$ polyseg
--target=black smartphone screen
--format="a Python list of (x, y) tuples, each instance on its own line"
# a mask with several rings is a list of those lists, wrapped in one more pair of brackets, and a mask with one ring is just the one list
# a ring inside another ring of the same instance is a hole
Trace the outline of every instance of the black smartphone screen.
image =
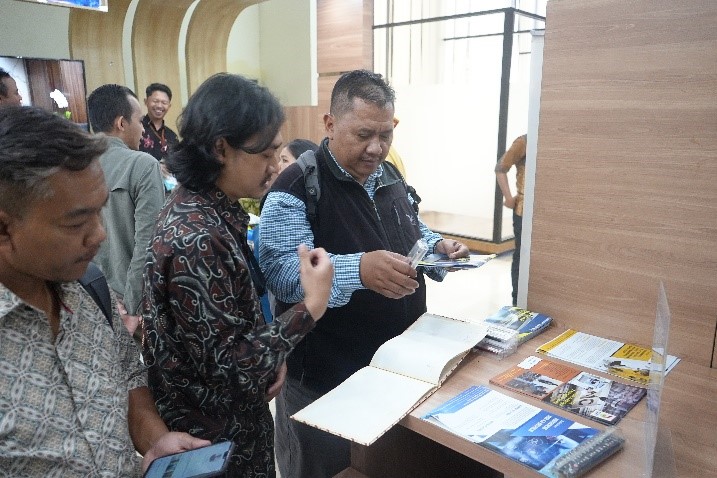
[(216, 476), (225, 470), (233, 448), (233, 442), (225, 441), (205, 447), (158, 458), (152, 462), (145, 473), (143, 478), (200, 478)]

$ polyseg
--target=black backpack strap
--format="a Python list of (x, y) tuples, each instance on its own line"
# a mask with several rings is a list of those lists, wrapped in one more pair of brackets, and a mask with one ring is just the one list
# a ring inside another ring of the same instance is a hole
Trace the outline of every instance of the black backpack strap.
[(321, 194), (316, 157), (314, 151), (309, 150), (300, 155), (297, 161), (303, 173), (306, 193), (306, 200), (307, 218), (313, 229), (318, 217), (318, 204)]
[(111, 328), (113, 328), (112, 323), (112, 307), (110, 294), (108, 285), (105, 277), (101, 270), (94, 263), (90, 262), (84, 275), (79, 280), (79, 282), (92, 298), (99, 307), (105, 316)]
[(404, 185), (406, 189), (408, 194), (413, 201), (413, 207), (417, 215), (419, 211), (419, 204), (422, 199), (417, 193), (416, 189), (412, 186), (407, 184), (407, 183), (396, 166), (388, 161), (385, 161), (382, 163), (384, 167), (388, 167), (400, 178)]

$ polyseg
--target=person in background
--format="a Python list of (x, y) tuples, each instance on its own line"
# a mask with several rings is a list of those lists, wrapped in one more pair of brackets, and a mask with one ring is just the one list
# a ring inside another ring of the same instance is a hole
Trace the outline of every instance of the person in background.
[[(408, 187), (394, 167), (384, 162), (393, 138), (394, 92), (380, 75), (364, 70), (356, 70), (342, 75), (335, 85), (331, 97), (330, 113), (324, 116), (326, 137), (316, 152), (320, 197), (315, 221), (309, 222), (305, 201), (306, 193), (303, 174), (298, 164), (291, 165), (277, 178), (266, 199), (261, 217), (260, 262), (269, 287), (277, 298), (277, 315), (302, 300), (304, 295), (298, 272), (300, 262), (295, 250), (300, 243), (327, 249), (336, 271), (326, 316), (288, 357), (288, 378), (276, 401), (276, 442), (279, 471), (283, 478), (333, 476), (350, 465), (350, 447), (348, 441), (294, 421), (289, 417), (338, 385), (369, 362), (380, 345), (403, 332), (426, 311), (426, 291), (423, 273), (411, 268), (406, 256), (418, 239), (425, 239), (431, 252), (447, 254), (452, 258), (469, 256), (469, 249), (459, 242), (444, 239), (427, 228), (419, 219), (415, 202), (409, 194)], [(446, 271), (441, 269), (432, 277), (441, 281)]]
[(19, 92), (16, 82), (8, 72), (1, 68), (0, 69), (0, 107), (7, 106), (22, 106), (22, 97)]
[[(303, 139), (295, 139), (287, 144), (281, 151), (279, 155), (279, 160), (277, 172), (273, 175), (270, 181), (269, 188), (278, 175), (289, 165), (295, 162), (298, 157), (304, 152), (310, 150), (315, 150), (319, 146), (309, 140)], [(262, 204), (261, 200), (250, 198), (243, 198), (239, 200), (245, 210), (257, 216), (260, 216)], [(254, 227), (255, 232), (259, 230), (258, 225)], [(255, 243), (258, 240), (254, 239)]]
[(151, 155), (157, 160), (161, 160), (166, 158), (171, 150), (178, 142), (178, 138), (176, 133), (166, 125), (164, 119), (171, 106), (172, 94), (171, 90), (167, 85), (160, 83), (152, 83), (146, 89), (146, 95), (144, 102), (147, 109), (147, 113), (142, 119), (142, 123), (144, 128), (139, 149)]
[[(512, 291), (512, 305), (517, 306), (517, 300), (522, 228), (522, 221), (524, 197), (524, 182), (527, 135), (522, 135), (515, 139), (511, 146), (498, 161), (495, 170), (497, 182), (504, 198), (504, 206), (513, 210), (513, 223), (515, 246), (511, 267)], [(516, 167), (516, 193), (514, 196), (511, 191), (507, 176), (508, 172), (512, 167)]]
[(144, 130), (141, 140), (139, 150), (150, 154), (162, 164), (162, 173), (166, 191), (170, 192), (176, 185), (176, 180), (167, 170), (164, 164), (165, 159), (178, 142), (177, 134), (167, 126), (164, 119), (171, 106), (172, 92), (167, 85), (160, 83), (152, 83), (146, 89), (146, 96), (144, 102), (148, 112), (142, 119)]
[(106, 138), (90, 135), (65, 119), (36, 107), (17, 108), (0, 108), (0, 365), (0, 475), (18, 477), (141, 477), (140, 462), (136, 452), (144, 455), (141, 469), (145, 469), (154, 458), (210, 444), (183, 433), (170, 433), (160, 417), (146, 383), (146, 373), (139, 359), (139, 351), (114, 310), (110, 323), (97, 304), (78, 282), (106, 235), (100, 214), (109, 194), (98, 158), (107, 148)]
[(144, 359), (149, 368), (149, 383), (161, 414), (169, 428), (212, 440), (232, 440), (236, 445), (226, 476), (274, 476), (273, 418), (267, 403), (279, 392), (285, 378), (285, 358), (325, 312), (334, 270), (325, 251), (297, 245), (305, 299), (266, 325), (258, 302), (264, 278), (247, 244), (246, 234), (249, 217), (237, 200), (241, 197), (262, 198), (277, 167), (277, 153), (282, 141), (280, 130), (284, 120), (283, 108), (268, 90), (239, 75), (221, 73), (208, 78), (190, 98), (180, 120), (181, 141), (166, 162), (179, 184), (161, 211), (147, 257), (145, 272), (144, 331)]
[[(314, 151), (318, 148), (318, 145), (311, 141), (306, 139), (294, 139), (287, 144), (281, 151), (279, 155), (278, 172), (272, 181), (284, 170), (291, 164), (295, 163), (300, 155), (309, 150)], [(262, 295), (260, 299), (264, 316), (266, 322), (272, 322), (274, 313), (274, 298), (270, 291), (266, 291), (266, 293)], [(260, 233), (260, 227), (258, 223), (253, 228), (251, 233), (253, 242), (253, 251), (257, 260), (259, 259)]]
[(143, 281), (142, 277), (146, 252), (155, 224), (156, 217), (164, 202), (164, 189), (159, 163), (146, 153), (137, 151), (143, 131), (141, 107), (135, 95), (129, 88), (114, 83), (97, 87), (88, 98), (88, 113), (90, 125), (95, 133), (104, 133), (108, 138), (109, 146), (106, 152), (99, 158), (110, 193), (103, 215), (109, 238), (101, 245), (95, 261), (106, 277), (110, 286), (119, 296), (117, 305), (130, 333), (134, 333), (139, 326)]
[(296, 161), (300, 155), (309, 150), (314, 151), (318, 150), (318, 145), (311, 141), (306, 139), (294, 139), (285, 146), (281, 151), (279, 155), (279, 168), (278, 175), (289, 166)]
[[(406, 174), (405, 166), (400, 155), (399, 154), (393, 144), (389, 147), (389, 152), (386, 158), (386, 162), (393, 164), (397, 168), (405, 180)], [(399, 123), (399, 119), (394, 116), (393, 120), (394, 130)]]

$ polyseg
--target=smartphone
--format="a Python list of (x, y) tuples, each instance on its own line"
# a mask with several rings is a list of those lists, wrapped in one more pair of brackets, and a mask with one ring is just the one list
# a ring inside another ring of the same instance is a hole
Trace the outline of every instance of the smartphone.
[(196, 478), (213, 477), (223, 473), (227, 468), (234, 445), (232, 441), (225, 441), (208, 446), (158, 458), (153, 461), (145, 473), (143, 478)]

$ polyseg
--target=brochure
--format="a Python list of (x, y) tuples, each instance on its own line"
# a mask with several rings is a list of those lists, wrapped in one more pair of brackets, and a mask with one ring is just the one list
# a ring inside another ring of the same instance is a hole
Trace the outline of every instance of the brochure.
[(606, 425), (614, 425), (634, 407), (646, 394), (646, 389), (614, 381), (555, 362), (531, 356), (519, 364), (490, 379), (491, 383), (513, 391), (525, 394)]
[[(557, 477), (553, 466), (555, 461), (591, 438), (599, 435), (599, 430), (572, 421), (483, 386), (473, 386), (422, 417), (447, 429), (457, 435), (474, 442), (533, 469), (549, 477)], [(620, 448), (621, 443), (617, 446), (598, 452), (600, 456), (594, 456), (598, 461), (608, 457)]]
[[(545, 354), (551, 357), (603, 372), (609, 373), (622, 378), (638, 382), (642, 385), (648, 385), (651, 365), (652, 350), (638, 345), (624, 343), (584, 333), (569, 329), (554, 339), (537, 348), (537, 352)], [(679, 358), (667, 355), (665, 375), (679, 362)]]
[(544, 314), (513, 306), (504, 306), (493, 314), (485, 318), (484, 322), (489, 326), (486, 338), (478, 344), (477, 348), (494, 353), (501, 357), (512, 354), (517, 348), (521, 344), (542, 332), (552, 323), (552, 318)]

